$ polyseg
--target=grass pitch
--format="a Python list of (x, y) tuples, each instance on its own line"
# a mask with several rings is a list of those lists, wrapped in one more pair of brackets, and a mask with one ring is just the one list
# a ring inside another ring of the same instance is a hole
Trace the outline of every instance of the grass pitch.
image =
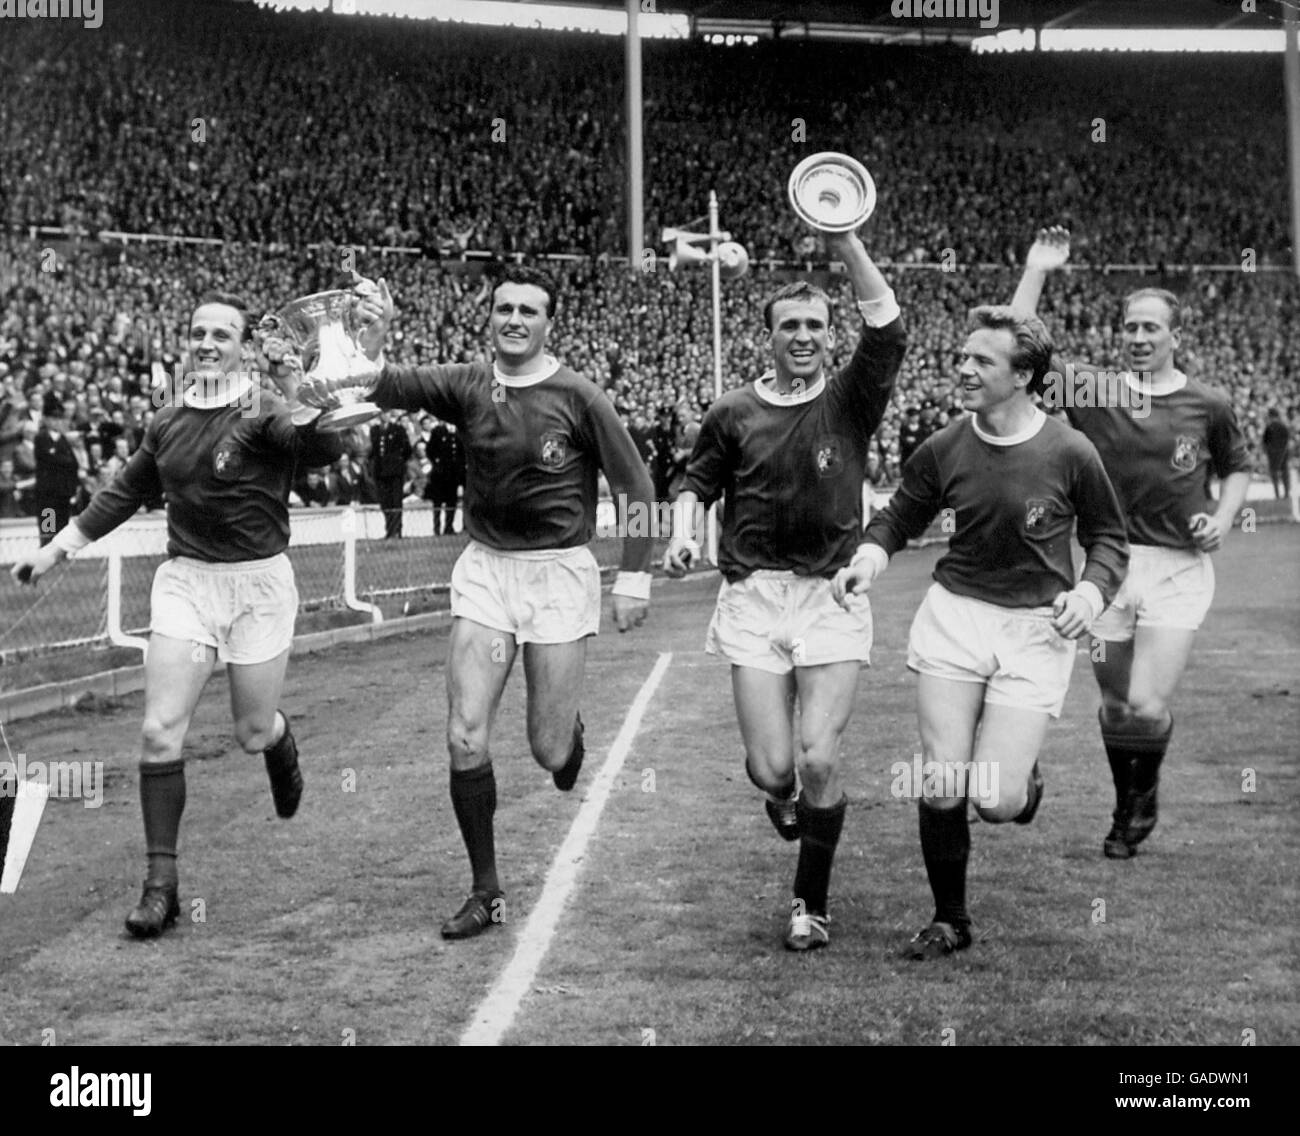
[(454, 1043), (511, 954), (557, 849), (658, 651), (674, 655), (584, 857), (577, 888), (505, 1041), (518, 1043), (685, 1044), (1239, 1044), (1246, 1029), (1264, 1046), (1300, 1041), (1292, 919), (1300, 857), (1296, 749), (1300, 731), (1300, 530), (1270, 525), (1235, 537), (1216, 559), (1219, 592), (1174, 706), (1178, 724), (1162, 783), (1160, 826), (1132, 862), (1105, 861), (1099, 850), (1113, 802), (1096, 724), (1097, 690), (1081, 654), (1063, 718), (1051, 728), (1043, 755), (1047, 798), (1031, 827), (974, 825), (970, 899), (978, 942), (966, 954), (924, 965), (898, 960), (897, 951), (931, 913), (913, 805), (890, 797), (890, 766), (917, 750), (913, 682), (903, 666), (906, 631), (941, 549), (900, 555), (872, 591), (878, 645), (843, 746), (850, 807), (833, 879), (831, 948), (793, 956), (780, 947), (797, 848), (775, 837), (744, 774), (726, 667), (700, 650), (717, 578), (659, 585), (650, 624), (627, 636), (608, 630), (592, 644), (584, 704), (589, 758), (576, 794), (560, 795), (526, 753), (521, 674), (511, 677), (493, 745), (499, 782), (498, 853), (507, 895), (506, 924), (466, 943), (443, 943), (436, 928), (462, 898), (469, 876), (446, 792), (444, 636), (426, 632), (293, 660), (285, 699), (304, 757), (307, 793), (293, 821), (276, 820), (260, 762), (233, 747), (224, 679), (211, 683), (187, 740), (188, 803), (181, 841), (182, 923), (156, 943), (128, 940), (121, 920), (137, 897), (143, 862), (135, 765), (141, 698), (10, 725), (10, 745), (29, 759), (103, 762), (103, 807), (52, 798), (18, 895), (0, 898), (0, 1043), (114, 1044), (340, 1044)]

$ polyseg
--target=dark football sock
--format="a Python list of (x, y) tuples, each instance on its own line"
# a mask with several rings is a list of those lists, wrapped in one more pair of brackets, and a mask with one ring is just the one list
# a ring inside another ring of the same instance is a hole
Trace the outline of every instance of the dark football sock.
[(173, 883), (177, 881), (177, 846), (179, 826), (186, 801), (186, 788), (183, 758), (166, 762), (142, 762), (140, 766), (140, 792), (147, 852), (147, 879), (154, 882)]
[(581, 769), (585, 755), (585, 734), (580, 712), (576, 716), (570, 751), (565, 763), (559, 770), (553, 771), (552, 775), (554, 784), (563, 791), (570, 791), (575, 785)]
[(471, 770), (451, 770), (450, 791), (453, 807), (470, 860), (473, 880), (472, 887), (475, 891), (499, 891), (494, 844), (494, 816), (496, 805), (496, 787), (493, 767), (490, 762)]
[(969, 823), (965, 804), (949, 809), (929, 808), (923, 802), (919, 808), (919, 825), (923, 857), (935, 902), (934, 921), (967, 926), (970, 920), (966, 907), (966, 878), (970, 847)]
[(804, 902), (807, 913), (825, 915), (832, 864), (841, 833), (847, 805), (847, 797), (842, 797), (835, 805), (825, 808), (812, 807), (802, 795), (795, 805), (800, 835), (800, 849), (794, 884), (794, 898)]
[(1122, 734), (1108, 726), (1103, 716), (1103, 711), (1099, 710), (1098, 715), (1101, 734), (1111, 771), (1116, 795), (1116, 811), (1119, 815), (1126, 809), (1128, 797), (1132, 787), (1134, 756), (1127, 747), (1128, 735)]
[(1141, 734), (1109, 728), (1102, 722), (1102, 736), (1115, 783), (1119, 808), (1123, 808), (1130, 792), (1147, 792), (1157, 784), (1159, 769), (1165, 755), (1172, 734), (1173, 722), (1171, 715), (1169, 723), (1164, 732), (1157, 734)]
[(1172, 714), (1169, 723), (1162, 733), (1132, 739), (1130, 743), (1135, 752), (1135, 758), (1132, 789), (1138, 793), (1145, 793), (1157, 786), (1160, 766), (1165, 756), (1172, 735), (1173, 725)]

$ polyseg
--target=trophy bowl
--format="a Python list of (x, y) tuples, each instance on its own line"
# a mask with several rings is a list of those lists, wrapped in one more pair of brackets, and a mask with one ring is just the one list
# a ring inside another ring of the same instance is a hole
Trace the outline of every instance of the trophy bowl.
[(290, 399), (290, 408), (294, 423), (301, 424), (315, 417), (318, 430), (335, 431), (347, 430), (381, 414), (380, 408), (368, 400), (380, 374), (376, 362), (367, 357), (357, 342), (358, 331), (353, 320), (356, 293), (346, 290), (332, 290), (301, 297), (289, 302), (264, 319), (259, 329), (263, 337), (275, 334), (295, 347), (304, 369), (299, 390), (302, 400)]
[(866, 221), (875, 209), (876, 189), (872, 178), (864, 166), (850, 155), (834, 152), (820, 152), (805, 158), (793, 170), (788, 183), (788, 193), (793, 210), (805, 223), (823, 232), (838, 233), (853, 231)]

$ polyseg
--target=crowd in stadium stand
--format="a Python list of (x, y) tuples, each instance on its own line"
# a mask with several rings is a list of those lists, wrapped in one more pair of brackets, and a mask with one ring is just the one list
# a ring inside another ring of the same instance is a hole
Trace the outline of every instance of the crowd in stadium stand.
[[(553, 264), (563, 289), (553, 353), (603, 387), (629, 426), (663, 496), (672, 493), (695, 423), (714, 398), (711, 310), (705, 272), (629, 271), (608, 258), (623, 251), (622, 55), (618, 40), (269, 12), (241, 6), (122, 0), (96, 35), (70, 35), (54, 21), (22, 21), (0, 43), (0, 208), (11, 234), (0, 240), (0, 516), (32, 508), (33, 439), (51, 395), (66, 404), (85, 497), (114, 473), (154, 413), (159, 379), (175, 372), (193, 299), (210, 287), (242, 293), (255, 313), (340, 282), (346, 249), (367, 244), (417, 247), (418, 254), (356, 252), (358, 270), (389, 279), (400, 313), (389, 357), (400, 362), (486, 358), (484, 276), (462, 260), (468, 248), (503, 257), (576, 254)], [(864, 236), (897, 290), (912, 336), (893, 408), (880, 432), (874, 477), (892, 480), (905, 456), (955, 412), (951, 386), (968, 307), (1008, 299), (1034, 226), (1057, 222), (1072, 227), (1075, 271), (1053, 278), (1042, 308), (1066, 356), (1118, 368), (1119, 299), (1140, 277), (1102, 264), (1239, 265), (1238, 271), (1168, 271), (1139, 281), (1167, 284), (1187, 297), (1182, 367), (1228, 390), (1256, 453), (1271, 408), (1294, 430), (1300, 419), (1294, 361), (1300, 351), (1300, 294), (1290, 273), (1264, 271), (1288, 256), (1280, 59), (1249, 57), (981, 57), (954, 50), (767, 44), (741, 49), (649, 42), (645, 62), (647, 234), (694, 221), (716, 188), (726, 225), (750, 248), (752, 272), (723, 286), (724, 386), (750, 381), (766, 368), (761, 299), (786, 278), (771, 261), (823, 262), (819, 243), (794, 220), (783, 192), (791, 166), (816, 149), (846, 150), (865, 159), (880, 185), (879, 208)], [(364, 431), (335, 469), (302, 473), (296, 494), (305, 505), (376, 499)], [(408, 499), (433, 500), (450, 475), (430, 418), (409, 417)], [(226, 245), (96, 242), (99, 230), (214, 238)], [(846, 285), (837, 286), (842, 362), (856, 337)], [(81, 239), (20, 234), (56, 226)]]

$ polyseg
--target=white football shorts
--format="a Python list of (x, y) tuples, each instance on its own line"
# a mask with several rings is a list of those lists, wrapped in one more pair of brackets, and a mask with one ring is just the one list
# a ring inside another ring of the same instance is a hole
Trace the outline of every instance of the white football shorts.
[(912, 622), (909, 638), (907, 666), (914, 671), (944, 679), (985, 684), (985, 703), (1046, 712), (1056, 719), (1061, 714), (1077, 652), (1077, 643), (1059, 635), (1051, 625), (1052, 608), (1007, 608), (953, 593), (934, 582)]
[(451, 604), (453, 616), (466, 618), (490, 628), (513, 635), (517, 643), (555, 644), (571, 642), (598, 633), (601, 610), (600, 570), (588, 546), (550, 550), (499, 551), (471, 540), (454, 565), (451, 582)]
[(275, 658), (292, 645), (298, 597), (292, 565), (286, 553), (266, 559), (227, 563), (213, 563), (180, 556), (165, 561), (156, 571), (151, 592), (151, 632), (215, 648), (218, 659), (233, 664), (258, 664)]
[(830, 580), (780, 571), (760, 570), (734, 583), (723, 582), (706, 638), (705, 651), (721, 656), (734, 665), (751, 667), (777, 674), (788, 674), (795, 668), (852, 661), (869, 666), (873, 634), (871, 610), (865, 597), (856, 597), (851, 610), (846, 610), (833, 599)]
[(1095, 638), (1115, 642), (1132, 640), (1137, 626), (1159, 627), (1190, 630), (1199, 629), (1211, 605), (1215, 589), (1215, 576), (1211, 554), (1197, 550), (1174, 549), (1156, 546), (1132, 545), (1128, 573), (1113, 602), (1093, 625), (1092, 634)]

